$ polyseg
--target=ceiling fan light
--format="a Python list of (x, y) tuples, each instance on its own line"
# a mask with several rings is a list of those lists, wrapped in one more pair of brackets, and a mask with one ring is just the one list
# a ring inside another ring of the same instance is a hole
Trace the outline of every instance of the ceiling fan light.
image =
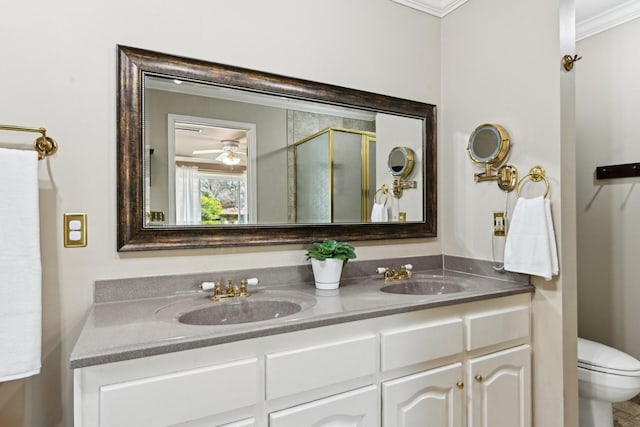
[(227, 156), (226, 156), (222, 159), (223, 163), (227, 164), (228, 165), (238, 165), (236, 164), (240, 163), (240, 158), (233, 155), (233, 153), (231, 153)]

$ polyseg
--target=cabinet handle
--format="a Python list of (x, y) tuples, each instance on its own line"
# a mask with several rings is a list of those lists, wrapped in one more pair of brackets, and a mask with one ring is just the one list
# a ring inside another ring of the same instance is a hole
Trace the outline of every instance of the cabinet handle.
[(483, 379), (482, 375), (477, 375), (476, 374), (475, 379), (478, 382), (482, 382), (483, 380)]
[(461, 381), (460, 381), (456, 383), (456, 385), (459, 389), (463, 389), (464, 387), (464, 383)]

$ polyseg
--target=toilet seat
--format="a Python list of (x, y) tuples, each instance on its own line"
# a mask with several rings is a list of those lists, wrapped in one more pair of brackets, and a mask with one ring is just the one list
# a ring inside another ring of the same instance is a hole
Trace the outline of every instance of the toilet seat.
[(640, 361), (629, 355), (621, 351), (611, 347), (582, 338), (578, 338), (578, 367), (592, 371), (623, 376), (640, 377)]

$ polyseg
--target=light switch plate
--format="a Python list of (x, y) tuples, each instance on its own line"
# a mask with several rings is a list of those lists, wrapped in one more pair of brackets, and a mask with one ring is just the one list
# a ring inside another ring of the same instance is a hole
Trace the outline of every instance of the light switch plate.
[(80, 247), (87, 247), (87, 215), (83, 213), (65, 213), (63, 220), (64, 246), (69, 248)]
[(494, 236), (505, 236), (506, 232), (506, 223), (505, 212), (494, 212), (493, 214), (494, 222), (493, 231)]

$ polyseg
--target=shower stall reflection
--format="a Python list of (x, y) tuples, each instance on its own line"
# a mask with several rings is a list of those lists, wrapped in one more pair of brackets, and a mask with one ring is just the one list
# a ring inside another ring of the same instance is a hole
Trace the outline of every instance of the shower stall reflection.
[(294, 146), (295, 168), (295, 215), (296, 223), (356, 223), (367, 222), (375, 194), (375, 133), (365, 131), (330, 127), (296, 142)]

